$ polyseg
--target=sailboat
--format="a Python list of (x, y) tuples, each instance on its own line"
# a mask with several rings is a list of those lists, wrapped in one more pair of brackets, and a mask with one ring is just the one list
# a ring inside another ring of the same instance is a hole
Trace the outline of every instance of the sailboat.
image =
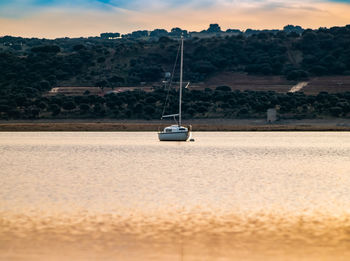
[(186, 141), (189, 139), (190, 135), (190, 129), (181, 125), (182, 121), (182, 111), (181, 113), (182, 101), (183, 69), (183, 55), (184, 39), (182, 35), (181, 40), (181, 55), (180, 76), (179, 97), (179, 112), (175, 114), (168, 115), (164, 115), (163, 114), (162, 119), (167, 118), (171, 118), (172, 116), (176, 122), (176, 117), (178, 117), (178, 124), (169, 126), (164, 128), (164, 130), (159, 132), (158, 135), (160, 141)]

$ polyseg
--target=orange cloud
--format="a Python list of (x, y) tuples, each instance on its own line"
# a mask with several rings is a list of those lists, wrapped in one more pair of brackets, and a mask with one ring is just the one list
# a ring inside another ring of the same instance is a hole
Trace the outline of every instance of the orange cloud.
[(340, 26), (350, 23), (350, 5), (338, 3), (320, 2), (307, 2), (293, 1), (286, 3), (255, 4), (249, 3), (241, 4), (224, 2), (218, 5), (196, 9), (189, 6), (171, 10), (154, 11), (150, 10), (146, 12), (128, 10), (117, 8), (112, 8), (108, 11), (87, 9), (79, 10), (57, 9), (48, 9), (34, 15), (15, 19), (5, 18), (0, 18), (0, 32), (4, 35), (8, 35), (28, 37), (42, 37), (46, 38), (92, 36), (98, 35), (102, 32), (115, 32), (126, 33), (134, 30), (164, 28), (169, 30), (174, 27), (179, 27), (192, 31), (206, 29), (210, 23), (219, 23), (223, 29), (230, 28), (245, 29), (249, 28), (258, 29), (270, 29), (281, 28), (287, 24), (301, 25), (306, 28), (312, 28)]

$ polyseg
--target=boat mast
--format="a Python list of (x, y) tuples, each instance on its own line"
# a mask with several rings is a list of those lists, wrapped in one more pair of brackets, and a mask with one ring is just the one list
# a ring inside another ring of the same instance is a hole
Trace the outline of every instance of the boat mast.
[(182, 118), (181, 116), (182, 100), (182, 94), (183, 76), (183, 53), (184, 39), (182, 34), (181, 36), (181, 58), (180, 75), (180, 80), (179, 97), (179, 126), (181, 126), (181, 122)]

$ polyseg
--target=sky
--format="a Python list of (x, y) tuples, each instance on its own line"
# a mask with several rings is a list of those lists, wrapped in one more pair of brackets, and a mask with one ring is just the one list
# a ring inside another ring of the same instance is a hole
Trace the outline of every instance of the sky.
[(151, 30), (159, 28), (170, 30), (171, 28), (178, 27), (191, 31), (199, 31), (208, 28), (210, 23), (218, 23), (222, 29), (280, 29), (288, 24), (299, 25), (305, 28), (314, 28), (350, 25), (350, 0), (0, 0), (0, 36), (9, 35), (15, 36), (47, 38), (70, 37), (81, 37), (96, 36), (104, 32), (113, 32), (126, 33), (138, 30)]

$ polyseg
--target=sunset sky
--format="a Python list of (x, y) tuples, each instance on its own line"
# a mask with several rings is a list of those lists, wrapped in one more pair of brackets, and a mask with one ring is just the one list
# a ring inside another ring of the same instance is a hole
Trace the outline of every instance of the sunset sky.
[(288, 24), (299, 25), (305, 28), (313, 28), (337, 26), (343, 26), (350, 23), (350, 0), (329, 1), (323, 0), (203, 0), (150, 0), (146, 1), (140, 0), (0, 0), (0, 36), (6, 35), (47, 38), (66, 37), (95, 36), (103, 32), (116, 32), (125, 33), (137, 30), (152, 30), (158, 28), (163, 28), (169, 30), (174, 27), (195, 31), (206, 29), (210, 23), (219, 23), (223, 30), (230, 28), (243, 30), (248, 28), (257, 29), (279, 29)]

